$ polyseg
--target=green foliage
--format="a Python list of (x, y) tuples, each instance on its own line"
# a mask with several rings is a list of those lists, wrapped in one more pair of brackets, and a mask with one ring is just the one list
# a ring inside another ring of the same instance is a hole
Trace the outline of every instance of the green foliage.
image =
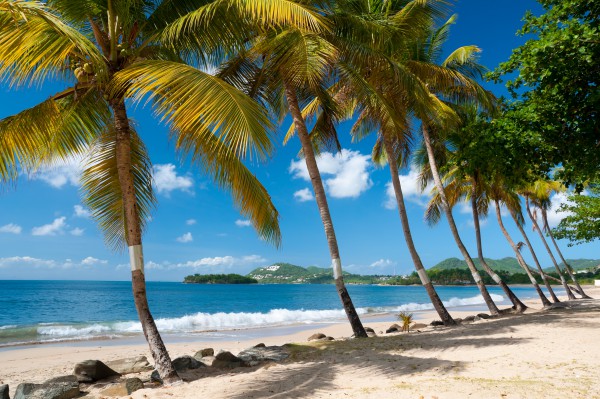
[[(250, 272), (247, 276), (256, 279), (261, 283), (274, 284), (333, 284), (334, 282), (332, 269), (320, 268), (313, 266), (305, 268), (287, 263), (276, 263), (270, 266), (258, 268)], [(343, 272), (343, 276), (345, 283), (352, 284), (378, 284), (386, 281), (387, 276), (365, 276)]]
[[(507, 272), (510, 274), (518, 273), (523, 271), (515, 258), (509, 257), (497, 260), (485, 258), (486, 262), (493, 270)], [(455, 258), (449, 258), (441, 262), (430, 268), (431, 271), (435, 270), (460, 269), (467, 269), (466, 261)], [(474, 262), (478, 270), (483, 270), (478, 259), (473, 259)]]
[(519, 33), (523, 35), (535, 35), (535, 39), (528, 40), (524, 45), (514, 50), (512, 56), (495, 71), (492, 77), (497, 80), (504, 74), (518, 72), (516, 79), (506, 83), (515, 98), (520, 97), (521, 101), (516, 103), (513, 116), (518, 122), (516, 128), (526, 134), (539, 131), (551, 149), (546, 155), (553, 164), (562, 166), (561, 177), (568, 183), (579, 183), (597, 176), (600, 169), (600, 153), (597, 149), (598, 142), (600, 98), (598, 87), (600, 80), (600, 20), (599, 16), (600, 4), (597, 0), (539, 0), (546, 10), (545, 14), (538, 16), (527, 13), (523, 27)]
[(561, 221), (553, 231), (556, 238), (565, 238), (570, 239), (569, 246), (593, 241), (600, 238), (600, 186), (596, 184), (588, 186), (589, 195), (579, 194), (571, 194), (569, 197), (569, 202), (561, 205), (560, 211), (565, 212), (570, 212)]
[(183, 283), (210, 284), (255, 284), (259, 282), (255, 279), (237, 274), (209, 274), (205, 275), (197, 274), (185, 276)]

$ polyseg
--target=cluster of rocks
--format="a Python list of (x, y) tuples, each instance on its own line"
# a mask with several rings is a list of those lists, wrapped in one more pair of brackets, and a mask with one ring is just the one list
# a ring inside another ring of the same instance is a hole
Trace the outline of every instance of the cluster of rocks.
[[(92, 387), (97, 384), (96, 388), (102, 388), (99, 395), (106, 396), (126, 396), (145, 387), (145, 383), (150, 384), (163, 383), (157, 370), (153, 371), (149, 378), (122, 378), (127, 374), (140, 373), (154, 370), (145, 356), (117, 360), (104, 363), (98, 360), (88, 360), (77, 364), (74, 369), (73, 374), (53, 378), (40, 384), (30, 383), (22, 383), (17, 386), (13, 399), (68, 399), (79, 397), (81, 393), (81, 388)], [(215, 355), (213, 348), (202, 349), (192, 356), (187, 355), (173, 359), (172, 363), (178, 373), (201, 368), (212, 367), (218, 369), (230, 369), (238, 367), (249, 367), (258, 365), (265, 362), (280, 362), (289, 357), (289, 353), (284, 347), (259, 344), (241, 352), (236, 356), (227, 351), (221, 351)], [(9, 385), (0, 385), (0, 399), (9, 399)]]
[(322, 333), (315, 333), (308, 337), (307, 341), (332, 341), (336, 339), (334, 338), (326, 335)]
[[(485, 313), (480, 313), (476, 315), (471, 315), (464, 318), (454, 318), (454, 320), (457, 324), (468, 323), (479, 321), (483, 319), (489, 319), (493, 317), (495, 317)], [(438, 320), (435, 320), (430, 323), (431, 326), (442, 326), (444, 325), (442, 321)]]

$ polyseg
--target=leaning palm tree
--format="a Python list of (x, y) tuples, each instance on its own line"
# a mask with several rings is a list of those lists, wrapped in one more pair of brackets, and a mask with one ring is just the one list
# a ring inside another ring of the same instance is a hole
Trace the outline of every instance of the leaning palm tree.
[(550, 201), (549, 197), (546, 193), (552, 190), (559, 190), (561, 185), (559, 182), (539, 179), (518, 191), (525, 197), (526, 211), (533, 225), (533, 229), (538, 232), (538, 234), (545, 248), (548, 253), (555, 268), (567, 295), (570, 300), (576, 299), (569, 287), (559, 266), (551, 250), (537, 221), (537, 218), (534, 214), (531, 208), (533, 204), (544, 206), (543, 204), (546, 203), (545, 207)]
[[(545, 239), (542, 233), (545, 232), (551, 239), (556, 250), (562, 261), (566, 270), (576, 287), (576, 291), (585, 299), (591, 299), (585, 293), (579, 284), (570, 266), (564, 258), (555, 240), (548, 223), (547, 211), (551, 205), (550, 195), (554, 192), (561, 192), (565, 190), (564, 186), (560, 182), (549, 180), (541, 180), (536, 182), (532, 194), (527, 197), (533, 206), (540, 210), (542, 218), (542, 226), (541, 230), (537, 223), (536, 212), (530, 212), (530, 216), (535, 224), (536, 228), (545, 243)], [(556, 261), (552, 255), (552, 257), (555, 267), (560, 270)], [(547, 251), (552, 254), (546, 242)], [(561, 283), (564, 278), (560, 273)]]
[(490, 186), (489, 195), (491, 200), (494, 201), (496, 217), (500, 228), (503, 234), (514, 252), (518, 262), (528, 276), (538, 295), (544, 307), (552, 306), (552, 304), (544, 294), (532, 273), (521, 254), (519, 245), (514, 242), (504, 225), (501, 212), (501, 204), (504, 204), (512, 214), (517, 215), (521, 213), (516, 211), (521, 205), (518, 196), (512, 192), (505, 190), (501, 181), (498, 177), (493, 177), (490, 182)]
[[(452, 103), (474, 102), (489, 108), (493, 108), (493, 96), (484, 90), (475, 80), (482, 76), (483, 69), (477, 62), (477, 54), (481, 51), (475, 46), (464, 46), (455, 50), (437, 66), (436, 63), (441, 53), (441, 47), (448, 37), (450, 27), (454, 22), (456, 16), (452, 16), (441, 28), (434, 32), (424, 41), (416, 42), (416, 49), (411, 59), (407, 61), (407, 66), (422, 76), (422, 80), (426, 83), (431, 95)], [(500, 312), (492, 299), (468, 251), (462, 241), (452, 214), (452, 210), (446, 197), (436, 161), (432, 133), (441, 133), (443, 125), (455, 126), (455, 122), (447, 125), (447, 120), (440, 123), (432, 119), (426, 114), (415, 114), (422, 122), (421, 130), (428, 158), (432, 178), (440, 196), (440, 202), (455, 241), (468, 266), (485, 302), (491, 313), (496, 315)], [(436, 67), (442, 72), (437, 75), (424, 74), (423, 70), (427, 67), (432, 68)]]
[[(153, 102), (155, 110), (170, 125), (177, 149), (205, 170), (222, 187), (230, 190), (240, 211), (251, 219), (262, 238), (279, 243), (278, 215), (267, 192), (240, 159), (247, 157), (265, 158), (272, 149), (269, 132), (271, 125), (266, 111), (247, 96), (221, 80), (187, 64), (185, 60), (194, 60), (203, 65), (218, 59), (220, 55), (243, 45), (249, 33), (274, 25), (294, 23), (307, 30), (320, 27), (319, 18), (314, 12), (287, 0), (156, 2), (137, 0), (114, 1), (110, 0), (52, 0), (47, 3), (13, 0), (2, 0), (0, 7), (0, 81), (15, 85), (42, 85), (56, 78), (71, 86), (38, 105), (0, 122), (0, 169), (4, 182), (14, 177), (19, 168), (34, 169), (43, 161), (80, 154), (88, 155), (82, 180), (85, 202), (102, 229), (108, 244), (119, 249), (129, 248), (134, 300), (143, 331), (160, 374), (166, 383), (179, 380), (153, 319), (147, 302), (142, 244), (142, 233), (154, 200), (151, 186), (150, 161), (142, 141), (132, 127), (127, 113), (126, 98), (138, 103), (146, 98)], [(192, 38), (184, 32), (191, 24), (181, 25), (182, 18), (192, 19), (198, 28)]]

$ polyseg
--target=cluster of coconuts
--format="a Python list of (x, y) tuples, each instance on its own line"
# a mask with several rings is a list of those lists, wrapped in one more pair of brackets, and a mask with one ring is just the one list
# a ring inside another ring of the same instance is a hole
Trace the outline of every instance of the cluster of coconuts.
[(75, 77), (76, 77), (79, 83), (87, 83), (89, 80), (91, 75), (95, 74), (94, 73), (93, 67), (91, 63), (86, 63), (82, 64), (78, 62), (75, 64), (76, 68), (74, 70)]

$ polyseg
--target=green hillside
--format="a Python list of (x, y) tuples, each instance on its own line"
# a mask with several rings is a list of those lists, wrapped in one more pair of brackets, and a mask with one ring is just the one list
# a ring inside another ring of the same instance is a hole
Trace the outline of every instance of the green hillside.
[[(270, 284), (332, 284), (334, 281), (331, 269), (312, 266), (305, 268), (287, 263), (275, 263), (269, 266), (258, 268), (250, 272), (247, 276), (258, 281), (259, 283)], [(386, 281), (391, 276), (362, 276), (344, 272), (344, 281), (349, 284), (377, 284)]]
[[(524, 272), (515, 258), (508, 257), (497, 260), (485, 258), (487, 264), (495, 271), (505, 271), (511, 274)], [(430, 270), (438, 270), (461, 269), (468, 269), (466, 261), (455, 258), (449, 258), (441, 262), (430, 268)], [(474, 263), (479, 270), (483, 270), (478, 259), (474, 259)]]

